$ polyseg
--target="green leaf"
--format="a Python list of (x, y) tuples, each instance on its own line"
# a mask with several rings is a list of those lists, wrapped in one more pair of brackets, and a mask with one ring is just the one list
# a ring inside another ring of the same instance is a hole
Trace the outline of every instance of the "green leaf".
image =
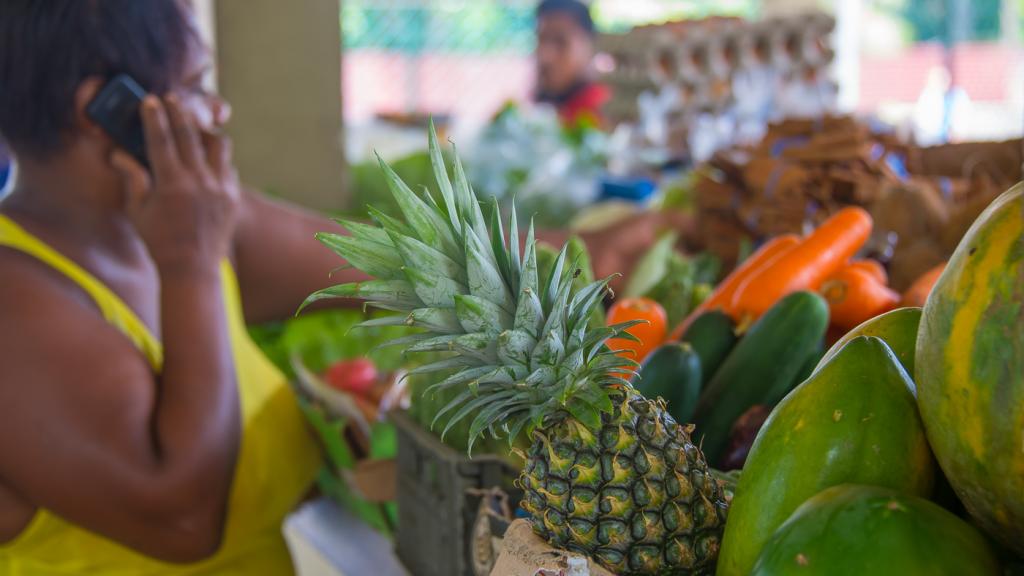
[(507, 428), (508, 430), (508, 442), (510, 447), (512, 447), (515, 441), (525, 426), (530, 420), (530, 413), (527, 412), (521, 416), (514, 419)]
[(499, 335), (497, 340), (498, 350), (498, 357), (500, 361), (506, 364), (512, 364), (521, 365), (525, 367), (529, 366), (530, 355), (536, 344), (537, 340), (522, 330), (508, 330), (503, 332)]
[(595, 433), (601, 430), (601, 413), (596, 407), (580, 398), (577, 397), (570, 400), (565, 407), (572, 417), (583, 424), (587, 429)]
[[(513, 391), (505, 391), (478, 397), (468, 402), (459, 409), (449, 420), (441, 434), (442, 441), (451, 427), (472, 412), (490, 403), (499, 403), (503, 400), (509, 398), (515, 394)], [(471, 443), (473, 439), (471, 435), (470, 439)]]
[(334, 218), (333, 220), (350, 232), (351, 236), (373, 242), (388, 245), (392, 245), (386, 230), (380, 227), (356, 221), (338, 218)]
[(406, 277), (415, 290), (418, 298), (427, 306), (450, 309), (454, 307), (454, 295), (468, 292), (468, 288), (449, 277), (438, 273), (433, 269), (426, 267), (422, 270), (414, 267), (405, 267), (403, 271)]
[(496, 343), (492, 334), (480, 333), (473, 333), (458, 337), (454, 343), (454, 347), (456, 352), (490, 364), (496, 364), (498, 360), (496, 349)]
[(603, 371), (626, 370), (639, 368), (639, 364), (634, 360), (613, 354), (600, 355), (593, 360), (588, 364), (588, 369), (598, 371)]
[(407, 312), (424, 305), (417, 296), (413, 287), (409, 282), (402, 280), (369, 280), (369, 281), (332, 286), (316, 292), (309, 296), (303, 304), (303, 308), (317, 301), (341, 298), (371, 300), (381, 304), (389, 304), (396, 307), (400, 311)]
[(479, 437), (484, 430), (503, 420), (503, 417), (517, 409), (501, 402), (495, 402), (481, 410), (473, 420), (470, 427), (469, 436), (470, 440), (469, 445), (469, 452), (471, 453), (474, 440)]
[(409, 371), (409, 375), (417, 375), (430, 373), (457, 368), (464, 368), (471, 365), (471, 360), (467, 358), (459, 356), (448, 358), (420, 366)]
[(386, 232), (394, 232), (408, 236), (416, 236), (415, 231), (406, 224), (395, 218), (369, 205), (367, 209), (369, 214), (377, 223), (381, 225)]
[[(505, 237), (499, 206), (497, 200), (494, 200), (490, 217), (491, 248), (496, 260), (498, 270), (514, 292), (515, 290), (512, 280), (513, 275), (512, 270), (513, 264), (509, 261), (509, 255), (506, 248)], [(518, 261), (514, 265), (518, 267)]]
[(568, 247), (565, 244), (559, 252), (557, 257), (548, 274), (548, 279), (542, 302), (545, 312), (550, 312), (555, 304), (563, 282), (562, 272), (566, 260)]
[(609, 279), (605, 279), (600, 281), (594, 282), (586, 286), (574, 294), (569, 306), (568, 315), (571, 320), (569, 327), (570, 331), (581, 327), (581, 323), (585, 322), (589, 323), (589, 317), (591, 310), (600, 305), (607, 290)]
[(531, 372), (526, 378), (525, 383), (528, 387), (550, 386), (556, 383), (557, 373), (554, 367), (545, 365), (540, 365)]
[[(464, 220), (468, 222), (472, 230), (481, 242), (487, 242), (489, 236), (479, 203), (468, 181), (460, 158), (456, 151), (454, 159), (456, 197)], [(470, 231), (463, 229), (463, 236), (468, 235)]]
[(397, 338), (386, 341), (375, 346), (370, 352), (394, 347), (406, 347), (434, 337), (430, 334), (426, 333), (417, 333)]
[(424, 328), (432, 332), (443, 334), (459, 334), (464, 332), (461, 324), (453, 309), (427, 308), (421, 308), (413, 311), (409, 316), (406, 322), (409, 325)]
[(543, 366), (557, 366), (561, 361), (564, 355), (565, 350), (560, 334), (553, 330), (546, 333), (544, 337), (540, 340), (532, 352), (530, 366), (533, 370), (537, 370)]
[(644, 296), (665, 278), (669, 267), (669, 261), (675, 251), (674, 247), (678, 239), (678, 235), (674, 232), (668, 232), (663, 234), (641, 259), (637, 264), (627, 283), (623, 296), (627, 298), (631, 298)]
[(445, 276), (462, 285), (467, 285), (467, 280), (465, 267), (452, 259), (445, 253), (415, 238), (395, 233), (390, 233), (393, 244), (407, 266), (418, 269), (422, 272)]
[(560, 336), (564, 332), (566, 328), (565, 324), (569, 295), (572, 288), (571, 282), (566, 281), (561, 283), (558, 288), (558, 292), (553, 295), (545, 325), (543, 329), (545, 333), (557, 332)]
[(513, 293), (518, 293), (520, 289), (520, 269), (521, 263), (519, 233), (518, 222), (515, 203), (513, 198), (511, 205), (511, 210), (509, 228), (509, 253), (508, 257), (509, 261), (510, 273), (509, 282)]
[(318, 233), (314, 237), (353, 266), (372, 277), (380, 279), (399, 279), (403, 277), (400, 269), (403, 264), (400, 254), (392, 246), (369, 241), (351, 236), (329, 233)]
[(355, 325), (355, 328), (367, 328), (393, 326), (405, 326), (409, 324), (407, 315), (393, 315), (377, 318), (373, 318), (359, 323)]
[(470, 234), (466, 239), (466, 266), (467, 283), (470, 293), (475, 296), (493, 303), (510, 313), (514, 308), (512, 297), (499, 270), (493, 261), (488, 258), (480, 241)]
[(527, 233), (523, 264), (521, 269), (520, 286), (520, 293), (524, 290), (529, 289), (539, 297), (541, 295), (538, 274), (538, 266), (537, 245), (534, 236), (534, 226), (532, 220)]
[(514, 330), (524, 332), (536, 340), (543, 326), (544, 318), (544, 314), (541, 302), (537, 294), (528, 287), (524, 287), (521, 291), (513, 325)]
[(464, 385), (470, 382), (488, 374), (494, 370), (494, 366), (477, 367), (467, 368), (456, 373), (443, 380), (428, 387), (425, 391), (427, 393), (432, 393), (455, 386)]
[(446, 208), (452, 228), (456, 234), (462, 234), (462, 226), (456, 206), (454, 191), (444, 161), (433, 120), (431, 119), (429, 127), (428, 147), (432, 168)]
[(606, 389), (592, 386), (582, 387), (576, 394), (587, 402), (595, 406), (600, 412), (609, 414), (613, 412), (614, 408), (613, 403)]
[(455, 295), (455, 311), (460, 324), (465, 331), (470, 333), (479, 332), (485, 332), (493, 335), (512, 327), (513, 317), (497, 305), (487, 300), (471, 295)]
[(479, 383), (493, 383), (505, 385), (513, 384), (520, 381), (524, 380), (528, 374), (528, 370), (524, 367), (510, 366), (498, 366), (494, 370), (478, 379)]
[(379, 160), (389, 187), (408, 225), (415, 231), (417, 239), (427, 245), (438, 246), (445, 252), (449, 254), (461, 254), (461, 249), (456, 243), (450, 227), (436, 210), (412, 191), (384, 161)]
[(405, 351), (409, 353), (434, 352), (449, 352), (453, 351), (453, 344), (460, 335), (454, 334), (447, 334), (449, 335), (435, 336), (411, 345)]

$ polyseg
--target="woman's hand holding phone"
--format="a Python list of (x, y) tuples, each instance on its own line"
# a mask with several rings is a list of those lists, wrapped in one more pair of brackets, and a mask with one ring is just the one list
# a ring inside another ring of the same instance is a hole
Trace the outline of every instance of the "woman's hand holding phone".
[(150, 173), (125, 151), (119, 149), (114, 152), (111, 163), (124, 179), (126, 211), (145, 243), (161, 274), (202, 273), (216, 272), (219, 264), (229, 253), (235, 226), (237, 209), (240, 199), (240, 188), (232, 160), (231, 143), (225, 136), (201, 130), (194, 116), (186, 110), (177, 96), (171, 95), (162, 100), (150, 94), (142, 103), (141, 113), (150, 168)]

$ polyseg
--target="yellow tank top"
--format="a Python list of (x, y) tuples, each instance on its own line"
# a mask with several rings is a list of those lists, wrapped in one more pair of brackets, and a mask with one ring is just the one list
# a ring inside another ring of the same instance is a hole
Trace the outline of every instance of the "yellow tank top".
[[(222, 266), (222, 283), (240, 396), (242, 433), (221, 549), (211, 558), (199, 564), (182, 566), (164, 563), (138, 553), (111, 540), (70, 523), (41, 507), (25, 530), (11, 542), (0, 546), (0, 574), (11, 576), (55, 576), (71, 574), (94, 574), (108, 576), (206, 575), (253, 576), (292, 574), (292, 564), (281, 533), (283, 519), (298, 503), (311, 486), (320, 462), (320, 453), (304, 421), (286, 379), (249, 338), (244, 322), (236, 278), (229, 264)], [(67, 276), (92, 297), (105, 319), (132, 340), (148, 360), (156, 374), (160, 372), (163, 360), (162, 345), (124, 302), (96, 278), (0, 214), (0, 245), (27, 253)]]

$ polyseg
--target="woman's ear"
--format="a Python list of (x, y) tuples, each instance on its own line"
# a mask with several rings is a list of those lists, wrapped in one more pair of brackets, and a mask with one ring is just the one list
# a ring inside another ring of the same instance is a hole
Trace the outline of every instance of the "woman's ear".
[(104, 85), (104, 80), (99, 77), (91, 76), (81, 82), (75, 92), (74, 105), (74, 133), (80, 135), (93, 137), (98, 136), (106, 136), (102, 129), (89, 117), (86, 111), (87, 107), (93, 100)]

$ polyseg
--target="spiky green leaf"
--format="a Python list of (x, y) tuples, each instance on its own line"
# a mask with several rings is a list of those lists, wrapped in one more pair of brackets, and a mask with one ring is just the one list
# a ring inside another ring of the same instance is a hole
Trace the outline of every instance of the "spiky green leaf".
[(414, 193), (386, 163), (380, 160), (380, 164), (385, 173), (385, 179), (407, 223), (415, 231), (417, 239), (428, 245), (440, 247), (444, 252), (455, 255), (461, 251), (455, 240), (449, 225), (437, 211), (428, 203)]
[(387, 214), (372, 206), (367, 206), (368, 215), (376, 222), (387, 232), (393, 232), (408, 236), (416, 236), (416, 232), (405, 223)]
[(449, 178), (433, 121), (431, 119), (429, 127), (428, 148), (431, 165), (439, 188), (452, 229), (458, 235), (462, 233), (462, 226), (456, 206), (454, 190)]
[(459, 334), (464, 332), (461, 324), (453, 309), (427, 308), (421, 308), (413, 311), (406, 319), (406, 324), (410, 326), (419, 327), (440, 334)]
[(565, 405), (566, 409), (574, 419), (580, 422), (589, 430), (593, 432), (599, 431), (601, 427), (601, 411), (595, 406), (585, 401), (581, 397), (576, 397), (569, 400)]
[(466, 385), (470, 382), (488, 374), (495, 370), (494, 366), (477, 367), (467, 368), (456, 373), (448, 377), (443, 380), (428, 387), (424, 393), (433, 393), (453, 387)]
[(381, 304), (392, 305), (396, 311), (407, 311), (423, 306), (413, 287), (409, 282), (402, 280), (371, 280), (366, 282), (351, 283), (329, 287), (316, 292), (309, 296), (303, 304), (303, 308), (317, 301), (342, 298), (369, 300)]
[(390, 244), (386, 245), (356, 237), (330, 233), (317, 233), (316, 239), (343, 258), (350, 264), (370, 276), (379, 279), (389, 280), (402, 278), (401, 270), (402, 260), (398, 252)]
[(466, 273), (470, 294), (493, 303), (509, 313), (514, 310), (514, 304), (506, 283), (497, 266), (489, 257), (480, 241), (472, 235), (467, 235), (466, 240)]
[(471, 295), (456, 295), (455, 300), (455, 311), (460, 324), (466, 332), (484, 332), (494, 335), (512, 327), (513, 317), (497, 305), (487, 300)]
[(520, 365), (528, 368), (531, 353), (536, 345), (536, 339), (531, 336), (526, 332), (521, 330), (508, 330), (501, 333), (498, 337), (498, 356), (499, 360), (506, 364)]
[(385, 245), (391, 245), (391, 241), (386, 231), (381, 227), (346, 219), (335, 218), (334, 221), (349, 231), (350, 235), (354, 237)]

